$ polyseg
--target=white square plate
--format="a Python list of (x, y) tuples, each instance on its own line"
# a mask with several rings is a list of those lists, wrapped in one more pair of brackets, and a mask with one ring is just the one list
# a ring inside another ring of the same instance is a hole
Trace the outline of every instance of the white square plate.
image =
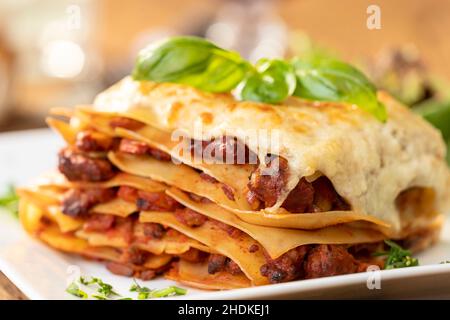
[[(363, 273), (299, 281), (274, 285), (218, 292), (197, 290), (188, 288), (188, 294), (181, 298), (198, 299), (253, 299), (310, 298), (450, 298), (450, 264), (440, 264), (441, 261), (450, 260), (450, 225), (448, 222), (444, 228), (441, 242), (418, 256), (422, 266), (395, 270), (385, 270), (378, 273)], [(102, 264), (85, 260), (81, 258), (56, 252), (28, 236), (21, 228), (17, 220), (6, 212), (0, 210), (0, 270), (20, 289), (31, 299), (69, 299), (74, 298), (65, 292), (68, 283), (81, 272), (82, 275), (99, 277), (106, 282), (111, 284), (124, 296), (135, 297), (127, 291), (132, 283), (131, 279), (110, 274)], [(0, 135), (0, 190), (9, 183), (22, 185), (44, 172), (54, 168), (56, 164), (56, 155), (63, 142), (49, 130), (44, 129), (4, 134)], [(162, 288), (175, 283), (162, 279), (157, 279), (142, 283), (151, 288)], [(379, 284), (380, 289), (373, 288), (375, 284)]]

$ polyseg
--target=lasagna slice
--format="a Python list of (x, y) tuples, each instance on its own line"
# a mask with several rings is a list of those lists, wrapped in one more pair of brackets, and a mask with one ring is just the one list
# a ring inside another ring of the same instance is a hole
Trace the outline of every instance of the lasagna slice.
[[(388, 123), (381, 123), (359, 110), (337, 103), (313, 103), (293, 98), (279, 106), (237, 101), (229, 94), (208, 94), (184, 85), (138, 81), (127, 78), (99, 95), (92, 106), (78, 106), (73, 110), (55, 109), (46, 122), (64, 138), (66, 145), (58, 154), (58, 172), (49, 174), (30, 186), (20, 189), (20, 218), (26, 230), (56, 249), (104, 261), (111, 273), (148, 279), (159, 275), (194, 286), (207, 289), (229, 289), (366, 271), (369, 265), (383, 266), (383, 259), (372, 254), (385, 248), (383, 240), (393, 239), (414, 251), (426, 248), (438, 238), (443, 215), (449, 206), (450, 177), (444, 160), (445, 148), (437, 131), (383, 93), (379, 95), (389, 111)], [(264, 135), (253, 138), (250, 133), (269, 130), (278, 136), (276, 143)]]

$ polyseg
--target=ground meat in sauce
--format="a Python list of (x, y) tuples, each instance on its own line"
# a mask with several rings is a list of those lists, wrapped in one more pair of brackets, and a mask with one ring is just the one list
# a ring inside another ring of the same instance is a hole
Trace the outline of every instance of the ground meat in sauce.
[(135, 140), (127, 139), (121, 139), (119, 144), (118, 151), (120, 152), (137, 155), (143, 155), (147, 154), (150, 148), (149, 147), (146, 143)]
[(242, 235), (242, 231), (232, 226), (221, 222), (217, 220), (211, 220), (212, 223), (218, 227), (223, 230), (232, 238), (236, 239), (240, 237)]
[(220, 183), (223, 191), (227, 198), (233, 201), (235, 200), (234, 196), (234, 192), (232, 188), (229, 186), (225, 184), (219, 182), (218, 180), (211, 176), (203, 172), (201, 172), (200, 175), (201, 178), (206, 181), (212, 183)]
[(165, 152), (155, 148), (150, 148), (148, 152), (148, 154), (158, 160), (163, 161), (171, 161), (171, 155)]
[(204, 252), (194, 248), (190, 248), (189, 250), (179, 255), (180, 259), (190, 262), (194, 263), (201, 262), (205, 261), (208, 257), (208, 253)]
[(118, 275), (129, 277), (132, 277), (134, 273), (134, 270), (132, 266), (130, 266), (115, 262), (108, 262), (106, 265), (107, 269), (112, 273)]
[(92, 232), (103, 232), (113, 228), (115, 220), (115, 216), (107, 214), (97, 214), (93, 215), (90, 215), (86, 222), (84, 223), (83, 228), (85, 231)]
[(228, 199), (233, 201), (235, 200), (234, 196), (234, 192), (232, 188), (231, 187), (227, 185), (222, 183), (221, 186), (222, 189), (224, 193), (227, 197)]
[(108, 262), (106, 265), (107, 268), (111, 273), (123, 276), (129, 277), (138, 278), (145, 281), (150, 280), (154, 278), (158, 275), (162, 273), (167, 269), (170, 264), (168, 264), (157, 269), (146, 269), (139, 265), (135, 265), (128, 263), (112, 262)]
[(82, 131), (78, 133), (77, 132), (75, 145), (77, 149), (83, 152), (104, 152), (109, 150), (113, 145), (113, 139), (107, 135), (94, 131), (88, 130), (86, 131)]
[(301, 178), (299, 182), (295, 188), (291, 191), (285, 201), (283, 202), (282, 207), (290, 212), (294, 213), (298, 213), (311, 212), (312, 210), (312, 206), (314, 201), (314, 197), (315, 191), (311, 183), (307, 182), (305, 178)]
[(370, 264), (358, 261), (352, 256), (344, 246), (340, 245), (318, 245), (314, 246), (308, 245), (304, 245), (291, 250), (276, 259), (267, 258), (267, 263), (262, 266), (260, 271), (262, 275), (268, 278), (271, 283), (277, 283), (295, 280), (296, 279), (307, 279), (346, 274), (361, 272), (365, 271)]
[(122, 117), (115, 117), (110, 120), (109, 124), (111, 128), (118, 128), (118, 127), (131, 130), (136, 130), (141, 128), (145, 126), (146, 125), (142, 122), (128, 118)]
[(348, 252), (355, 257), (359, 259), (362, 258), (373, 258), (373, 253), (376, 252), (381, 252), (386, 250), (384, 242), (377, 242), (373, 243), (369, 243), (355, 244), (348, 248)]
[(178, 202), (163, 192), (150, 192), (146, 191), (138, 190), (138, 198), (136, 204), (139, 210), (150, 211), (167, 211), (171, 212), (178, 208), (183, 207)]
[(208, 273), (210, 274), (214, 274), (224, 269), (227, 257), (217, 254), (211, 254), (208, 259)]
[(234, 137), (223, 136), (223, 137), (207, 141), (191, 140), (190, 146), (192, 154), (195, 154), (204, 157), (209, 160), (213, 160), (218, 163), (239, 164), (246, 164), (250, 163), (255, 164), (257, 163), (257, 158), (256, 154), (249, 150), (247, 146)]
[(205, 197), (197, 195), (193, 193), (188, 193), (189, 198), (196, 202), (203, 203), (212, 203), (212, 201)]
[(262, 204), (258, 197), (256, 193), (250, 190), (249, 190), (246, 195), (246, 199), (248, 203), (249, 203), (252, 210), (257, 211), (261, 209), (262, 209)]
[(94, 158), (90, 158), (81, 153), (78, 153), (68, 147), (59, 152), (58, 157), (59, 159), (58, 168), (61, 173), (65, 175), (68, 180), (73, 181), (84, 181), (97, 182), (111, 179), (116, 173), (112, 164), (107, 159)]
[(218, 183), (219, 181), (213, 177), (203, 172), (200, 172), (200, 178), (201, 178), (206, 181), (212, 183)]
[(134, 203), (137, 201), (138, 197), (138, 190), (135, 188), (127, 186), (120, 186), (117, 193), (117, 196), (123, 200), (124, 200), (128, 202)]
[(334, 187), (329, 179), (324, 176), (322, 176), (311, 183), (315, 191), (314, 196), (314, 201), (313, 205), (312, 212), (321, 212), (333, 210), (349, 210), (350, 206), (339, 196)]
[(190, 227), (198, 227), (204, 224), (208, 219), (207, 217), (195, 211), (188, 208), (183, 208), (181, 209), (176, 209), (174, 213), (177, 220), (185, 225), (189, 226)]
[(305, 279), (338, 275), (354, 273), (360, 271), (360, 264), (347, 250), (344, 246), (336, 245), (318, 245), (310, 250), (304, 264)]
[(272, 259), (269, 257), (267, 257), (267, 263), (260, 267), (260, 271), (263, 276), (267, 277), (270, 283), (277, 283), (291, 281), (303, 277), (303, 263), (309, 249), (309, 245), (305, 245), (292, 249), (276, 259)]
[(164, 161), (171, 161), (171, 156), (167, 153), (158, 149), (151, 147), (144, 142), (128, 139), (121, 139), (119, 144), (118, 151), (120, 152), (137, 155), (149, 155), (159, 160)]
[(228, 272), (233, 275), (237, 275), (242, 273), (242, 271), (238, 265), (228, 257), (218, 254), (211, 254), (208, 259), (208, 273), (210, 274), (214, 274), (218, 272), (224, 271)]
[(133, 241), (134, 237), (134, 227), (136, 219), (135, 221), (132, 216), (128, 216), (130, 217), (124, 218), (116, 217), (115, 222), (114, 228), (111, 229), (106, 232), (106, 235), (111, 237), (118, 236), (122, 238), (123, 240), (129, 244)]
[(161, 239), (165, 235), (166, 231), (164, 227), (161, 224), (157, 223), (142, 223), (142, 225), (144, 236), (149, 237), (153, 239)]
[(146, 261), (149, 256), (149, 253), (145, 251), (139, 249), (134, 246), (130, 246), (123, 251), (120, 260), (126, 263), (130, 263), (134, 265), (143, 265)]
[(90, 188), (88, 189), (73, 189), (69, 190), (63, 195), (61, 207), (62, 207), (62, 212), (67, 215), (73, 217), (79, 217), (87, 214), (92, 207), (97, 204), (105, 202), (114, 199), (116, 192), (114, 189)]
[[(263, 172), (261, 168), (257, 168), (251, 175), (248, 185), (249, 190), (264, 204), (264, 207), (270, 207), (275, 204), (285, 185), (288, 177), (288, 161), (282, 157), (270, 156), (265, 159), (267, 172)], [(262, 174), (264, 173), (271, 173), (269, 174)]]
[(150, 280), (154, 278), (158, 275), (158, 272), (154, 270), (143, 270), (136, 273), (135, 272), (135, 277), (145, 281)]
[(117, 275), (136, 278), (146, 281), (154, 278), (166, 269), (166, 267), (157, 270), (149, 269), (142, 269), (142, 267), (137, 267), (132, 265), (115, 262), (108, 262), (106, 265), (107, 269), (112, 273)]
[[(336, 192), (330, 180), (323, 176), (312, 182), (308, 182), (304, 177), (300, 179), (299, 183), (289, 194), (281, 206), (283, 208), (292, 213), (321, 212), (333, 210), (349, 210), (350, 206)], [(276, 203), (286, 184), (288, 176), (288, 163), (284, 158), (273, 156), (266, 159), (267, 168), (272, 169), (277, 165), (277, 159), (279, 165), (278, 170), (274, 170), (272, 175), (264, 175), (260, 168), (256, 169), (252, 174), (248, 185), (249, 191), (246, 197), (253, 210), (257, 210), (261, 208), (261, 202), (266, 207), (271, 207)]]

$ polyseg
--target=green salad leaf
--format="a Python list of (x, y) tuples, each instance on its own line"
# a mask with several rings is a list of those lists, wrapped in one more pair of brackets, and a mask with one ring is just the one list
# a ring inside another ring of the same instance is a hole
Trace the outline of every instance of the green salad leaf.
[(313, 55), (301, 59), (297, 58), (292, 61), (297, 78), (297, 84), (294, 95), (303, 98), (312, 100), (333, 101), (340, 101), (354, 104), (373, 115), (379, 120), (383, 122), (387, 121), (387, 114), (385, 106), (378, 101), (375, 86), (369, 81), (365, 75), (351, 65), (338, 60), (320, 55)]
[(247, 71), (252, 66), (247, 62), (238, 55), (240, 54), (220, 48), (208, 41), (197, 37), (174, 37), (161, 42), (157, 43), (146, 48), (140, 52), (132, 75), (135, 80), (150, 80), (158, 82), (173, 82), (190, 85), (202, 90), (212, 92), (227, 92), (233, 89), (244, 77)]

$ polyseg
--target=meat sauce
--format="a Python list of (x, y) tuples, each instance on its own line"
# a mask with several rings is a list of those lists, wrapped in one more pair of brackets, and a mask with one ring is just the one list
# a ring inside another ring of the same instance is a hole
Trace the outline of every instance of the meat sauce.
[[(367, 268), (368, 264), (357, 260), (352, 254), (361, 249), (356, 249), (351, 253), (342, 245), (304, 245), (291, 250), (276, 259), (272, 259), (266, 254), (266, 263), (260, 269), (261, 274), (268, 278), (269, 282), (274, 283), (286, 282), (298, 279), (316, 278), (334, 275), (362, 272)], [(133, 238), (133, 227), (137, 222), (134, 217), (124, 218), (100, 214), (92, 214), (87, 217), (83, 227), (85, 231), (100, 232), (110, 235), (121, 234), (131, 245), (121, 254), (121, 263), (115, 262), (108, 264), (108, 269), (116, 274), (145, 277), (149, 279), (157, 275), (157, 272), (148, 272), (143, 274), (136, 271), (136, 266), (142, 266), (149, 254), (132, 245), (137, 240)], [(208, 254), (195, 249), (190, 249), (189, 251), (179, 255), (179, 258), (192, 262), (207, 261), (209, 273), (226, 272), (236, 275), (243, 272), (236, 263), (227, 257), (217, 254)], [(169, 211), (173, 211), (178, 221), (192, 228), (200, 227), (208, 220), (220, 229), (225, 231), (231, 238), (238, 239), (242, 235), (242, 231), (234, 227), (209, 218), (195, 211), (177, 204), (177, 208), (172, 206)], [(169, 231), (161, 225), (156, 223), (139, 223), (143, 231), (144, 239), (161, 239)], [(140, 194), (136, 189), (128, 187), (120, 187), (116, 194), (129, 201), (138, 201)], [(83, 192), (84, 196), (79, 198), (83, 205), (87, 199), (99, 201), (110, 197), (109, 193), (98, 193), (88, 189)], [(155, 193), (159, 195), (152, 198), (156, 204), (155, 208), (164, 208), (160, 204), (175, 203), (177, 202), (169, 197), (162, 201), (160, 193)], [(260, 248), (256, 243), (248, 248), (249, 253), (257, 252)], [(71, 194), (77, 190), (70, 190)], [(81, 205), (79, 207), (86, 208)]]
[[(72, 217), (86, 217), (83, 229), (90, 232), (102, 232), (110, 234), (120, 232), (125, 234), (130, 246), (122, 252), (120, 262), (110, 262), (107, 266), (111, 272), (122, 275), (150, 279), (165, 270), (145, 270), (142, 266), (150, 254), (133, 246), (133, 226), (137, 223), (133, 217), (121, 218), (105, 214), (89, 214), (90, 209), (97, 204), (109, 201), (117, 197), (136, 204), (138, 210), (174, 212), (176, 219), (187, 226), (194, 228), (202, 226), (206, 221), (210, 221), (233, 238), (238, 238), (243, 231), (209, 218), (182, 205), (163, 192), (149, 192), (126, 186), (117, 188), (101, 189), (88, 188), (68, 190), (62, 200), (62, 212)], [(77, 135), (74, 147), (62, 149), (59, 154), (58, 169), (71, 181), (99, 182), (109, 180), (117, 173), (117, 169), (101, 154), (111, 150), (134, 155), (149, 155), (161, 161), (171, 161), (170, 155), (139, 141), (129, 139), (111, 138), (98, 132), (87, 130)], [(340, 274), (359, 272), (365, 270), (367, 264), (358, 261), (345, 247), (337, 245), (305, 245), (293, 249), (276, 259), (266, 256), (267, 263), (261, 267), (261, 274), (269, 279), (271, 283), (284, 282), (302, 278), (314, 278)], [(319, 212), (334, 210), (349, 210), (349, 205), (336, 192), (330, 180), (325, 177), (321, 177), (312, 182), (302, 178), (281, 206), (292, 213)], [(288, 163), (283, 157), (269, 156), (265, 159), (267, 168), (279, 168), (270, 175), (264, 175), (259, 168), (255, 169), (249, 178), (247, 199), (252, 208), (256, 210), (274, 205), (285, 187), (288, 177)], [(199, 145), (202, 152), (207, 148), (213, 150), (210, 155), (212, 158), (231, 159), (233, 163), (240, 164), (238, 150), (244, 150), (243, 164), (251, 163), (255, 156), (249, 149), (235, 138), (224, 137), (210, 141), (192, 141), (192, 152), (198, 152), (194, 147)], [(178, 257), (191, 262), (208, 261), (208, 273), (227, 272), (234, 275), (243, 273), (238, 265), (229, 258), (219, 254), (209, 254), (192, 248)], [(162, 239), (169, 230), (156, 223), (140, 224), (146, 239)], [(131, 130), (137, 130), (143, 127), (143, 123), (130, 119), (118, 117), (109, 122), (112, 128), (122, 127)], [(234, 200), (233, 189), (222, 183), (222, 190), (229, 199)], [(221, 183), (205, 173), (200, 173), (201, 178), (211, 183)], [(210, 202), (207, 198), (189, 194), (192, 199), (201, 202)], [(262, 250), (255, 244), (248, 249), (250, 253)]]
[[(334, 210), (349, 210), (350, 206), (346, 203), (344, 199), (338, 195), (329, 179), (323, 176), (312, 182), (308, 182), (305, 178), (301, 178), (298, 184), (289, 194), (281, 206), (291, 213), (307, 213), (320, 212)], [(255, 208), (260, 204), (263, 206), (258, 209), (275, 205), (279, 197), (283, 191), (288, 179), (288, 163), (284, 158), (276, 156), (268, 156), (266, 159), (266, 166), (265, 171), (259, 167), (252, 173), (248, 184), (249, 192), (247, 195), (247, 199), (251, 206)]]
[[(162, 161), (171, 161), (170, 155), (143, 142), (129, 139), (110, 138), (104, 134), (89, 130), (78, 133), (75, 148), (67, 148), (62, 150), (59, 155), (59, 169), (70, 181), (88, 181), (95, 182), (108, 180), (114, 176), (117, 170), (106, 158), (91, 158), (88, 152), (102, 152), (113, 150), (123, 153), (137, 155), (148, 155)], [(330, 180), (323, 176), (310, 183), (303, 177), (297, 185), (289, 194), (281, 206), (288, 211), (294, 213), (310, 213), (334, 210), (349, 210), (350, 206), (344, 199), (337, 194)], [(274, 155), (268, 155), (265, 160), (266, 169), (256, 168), (249, 178), (247, 200), (253, 210), (259, 210), (274, 205), (284, 190), (289, 176), (287, 159)], [(247, 146), (235, 138), (224, 136), (224, 137), (207, 141), (191, 140), (191, 153), (209, 154), (209, 158), (232, 159), (231, 163), (238, 164), (258, 163), (252, 159), (257, 156), (249, 150)], [(137, 130), (145, 125), (135, 120), (117, 117), (109, 121), (112, 128), (120, 127), (132, 130)], [(235, 200), (234, 191), (229, 185), (221, 184), (222, 191), (231, 200)], [(201, 178), (211, 183), (221, 183), (212, 177), (204, 173), (200, 173)], [(144, 196), (139, 204), (146, 210), (152, 210), (152, 207), (147, 204)], [(271, 174), (266, 174), (268, 169)]]
[(61, 173), (65, 175), (68, 180), (73, 181), (99, 182), (111, 179), (116, 174), (116, 170), (112, 164), (107, 159), (90, 157), (72, 148), (65, 148), (60, 151), (58, 155), (58, 168)]
[(267, 258), (267, 263), (262, 266), (260, 270), (262, 275), (268, 278), (270, 283), (277, 283), (290, 281), (298, 279), (307, 279), (324, 277), (338, 275), (348, 274), (365, 271), (370, 264), (357, 260), (343, 245), (320, 245), (305, 245), (292, 249), (276, 259)]

